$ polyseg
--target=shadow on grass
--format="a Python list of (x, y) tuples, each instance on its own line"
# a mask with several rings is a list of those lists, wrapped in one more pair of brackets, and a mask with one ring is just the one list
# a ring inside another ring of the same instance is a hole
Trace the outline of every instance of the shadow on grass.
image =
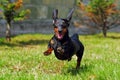
[(75, 75), (80, 74), (86, 73), (91, 71), (90, 70), (94, 67), (91, 65), (87, 66), (89, 65), (85, 65), (81, 66), (79, 69), (73, 68), (68, 68), (67, 72), (62, 73), (65, 74), (65, 75), (69, 73), (73, 76), (77, 76)]
[(18, 43), (22, 45), (37, 45), (44, 44), (48, 42), (48, 40), (31, 40), (27, 41), (19, 41)]
[(105, 38), (116, 39), (120, 39), (120, 36), (111, 36), (113, 35), (105, 37), (101, 35), (98, 35), (97, 38)]
[(1, 46), (16, 47), (21, 47), (29, 45), (33, 46), (31, 45), (40, 45), (48, 43), (48, 40), (29, 40), (27, 41), (19, 41), (13, 42), (15, 41), (9, 42), (1, 42), (0, 45)]
[(120, 39), (120, 36), (109, 36), (106, 38), (116, 39)]

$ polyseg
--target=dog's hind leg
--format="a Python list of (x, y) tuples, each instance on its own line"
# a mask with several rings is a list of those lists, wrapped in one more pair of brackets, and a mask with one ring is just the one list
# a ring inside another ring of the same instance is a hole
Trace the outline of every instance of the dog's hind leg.
[(77, 70), (80, 66), (80, 64), (82, 57), (84, 49), (84, 46), (82, 44), (79, 40), (79, 38), (78, 34), (74, 34), (71, 38), (76, 50), (75, 50), (77, 58), (77, 63), (76, 68)]
[(80, 67), (81, 62), (84, 50), (84, 47), (76, 53), (77, 58), (77, 62), (76, 69), (79, 69)]
[(77, 57), (77, 62), (76, 69), (79, 69), (80, 67), (81, 58)]

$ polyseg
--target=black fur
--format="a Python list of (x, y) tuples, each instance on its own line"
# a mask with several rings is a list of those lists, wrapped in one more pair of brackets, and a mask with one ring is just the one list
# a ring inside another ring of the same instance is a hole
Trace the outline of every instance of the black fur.
[[(55, 35), (53, 36), (49, 43), (48, 48), (53, 48), (55, 55), (58, 59), (63, 60), (67, 60), (71, 59), (74, 54), (78, 55), (77, 56), (77, 57), (82, 58), (83, 54), (84, 48), (83, 44), (79, 41), (78, 36), (78, 34), (75, 34), (71, 37), (67, 36), (69, 35), (67, 33), (62, 40), (57, 39)], [(58, 51), (58, 49), (60, 46), (61, 48), (64, 52), (62, 52)], [(51, 41), (51, 40), (55, 43), (50, 43)]]
[(56, 37), (56, 32), (55, 34), (50, 40), (48, 46), (48, 50), (43, 53), (46, 55), (51, 54), (51, 51), (54, 50), (54, 53), (57, 58), (57, 59), (62, 60), (66, 60), (70, 61), (73, 55), (76, 54), (77, 58), (77, 64), (76, 68), (79, 68), (80, 67), (80, 63), (83, 55), (84, 50), (84, 46), (83, 45), (79, 40), (78, 34), (75, 34), (71, 37), (69, 37), (69, 33), (68, 29), (70, 21), (72, 17), (73, 10), (70, 10), (72, 11), (68, 14), (67, 19), (58, 19), (57, 14), (58, 16), (58, 10), (55, 10), (53, 13), (53, 25), (55, 29), (57, 27), (59, 33), (59, 29), (62, 31), (64, 27), (66, 30), (66, 31), (62, 39), (58, 39), (57, 35)]

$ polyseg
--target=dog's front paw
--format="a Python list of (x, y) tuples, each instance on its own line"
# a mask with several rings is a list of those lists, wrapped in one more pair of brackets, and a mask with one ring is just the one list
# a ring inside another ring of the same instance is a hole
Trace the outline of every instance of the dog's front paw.
[(45, 51), (43, 54), (46, 56), (50, 55), (52, 53), (49, 51)]
[(48, 50), (46, 50), (43, 54), (46, 56), (51, 54), (53, 49), (52, 48), (48, 48)]

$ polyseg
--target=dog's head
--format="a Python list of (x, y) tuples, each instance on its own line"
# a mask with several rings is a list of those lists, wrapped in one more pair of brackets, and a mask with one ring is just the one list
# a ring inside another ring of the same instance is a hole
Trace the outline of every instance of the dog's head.
[(58, 18), (58, 11), (56, 8), (53, 13), (53, 23), (55, 36), (60, 40), (64, 38), (62, 37), (64, 37), (67, 32), (68, 34), (68, 28), (70, 23), (70, 19), (71, 20), (74, 9), (71, 10), (67, 17), (67, 18), (64, 19)]

